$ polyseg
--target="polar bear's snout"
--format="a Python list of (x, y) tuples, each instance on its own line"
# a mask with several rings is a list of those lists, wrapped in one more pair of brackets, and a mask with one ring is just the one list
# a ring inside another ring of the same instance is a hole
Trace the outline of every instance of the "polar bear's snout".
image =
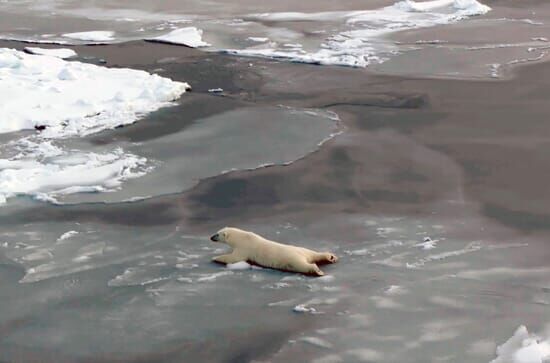
[(219, 233), (218, 233), (214, 234), (214, 235), (210, 237), (210, 240), (214, 242), (219, 242), (220, 240), (220, 238)]

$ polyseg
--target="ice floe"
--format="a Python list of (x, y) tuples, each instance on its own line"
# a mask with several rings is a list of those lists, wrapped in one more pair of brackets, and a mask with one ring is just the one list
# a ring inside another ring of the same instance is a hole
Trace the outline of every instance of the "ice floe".
[(38, 126), (46, 126), (45, 135), (50, 138), (89, 134), (110, 128), (134, 122), (142, 115), (167, 105), (176, 99), (189, 88), (188, 83), (178, 82), (139, 70), (116, 68), (109, 68), (78, 62), (68, 62), (54, 57), (30, 55), (13, 49), (0, 48), (0, 75), (2, 79), (0, 86), (0, 95), (4, 101), (0, 113), (3, 121), (0, 125), (0, 133), (10, 132), (34, 128)]
[(186, 27), (182, 28), (176, 29), (166, 34), (156, 37), (147, 39), (147, 40), (172, 44), (183, 45), (193, 48), (204, 47), (210, 46), (210, 44), (202, 40), (202, 30), (195, 27)]
[(109, 42), (114, 40), (114, 31), (87, 31), (85, 32), (81, 32), (67, 33), (63, 34), (63, 37), (71, 39), (83, 41), (98, 42)]
[(61, 48), (51, 49), (35, 47), (25, 47), (24, 50), (28, 53), (38, 55), (43, 55), (55, 57), (65, 59), (77, 56), (77, 54), (74, 50), (65, 48)]
[(188, 83), (178, 82), (139, 70), (109, 68), (77, 62), (69, 62), (52, 56), (33, 55), (12, 49), (0, 48), (0, 97), (4, 100), (0, 108), (0, 134), (35, 129), (41, 131), (29, 136), (25, 136), (2, 145), (0, 163), (0, 203), (17, 195), (30, 195), (40, 199), (54, 201), (56, 196), (84, 192), (110, 191), (118, 188), (124, 180), (140, 176), (148, 170), (145, 159), (117, 148), (97, 153), (64, 148), (55, 140), (77, 136), (83, 136), (134, 122), (144, 115), (161, 107), (169, 105), (189, 88)]

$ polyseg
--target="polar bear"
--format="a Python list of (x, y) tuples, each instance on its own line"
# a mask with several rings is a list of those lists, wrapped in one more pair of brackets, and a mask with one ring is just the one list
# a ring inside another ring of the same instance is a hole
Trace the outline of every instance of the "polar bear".
[(280, 243), (268, 240), (252, 232), (230, 227), (225, 227), (212, 236), (210, 240), (216, 242), (225, 243), (233, 248), (232, 253), (219, 256), (213, 258), (214, 262), (226, 264), (230, 264), (242, 261), (250, 262), (265, 267), (320, 276), (325, 274), (319, 269), (318, 264), (336, 263), (338, 259), (334, 254), (327, 252), (317, 252), (304, 248)]

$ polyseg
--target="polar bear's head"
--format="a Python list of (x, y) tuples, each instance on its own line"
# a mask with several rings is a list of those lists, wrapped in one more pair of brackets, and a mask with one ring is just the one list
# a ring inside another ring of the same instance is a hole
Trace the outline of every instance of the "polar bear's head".
[(211, 241), (216, 242), (225, 243), (231, 246), (235, 247), (238, 242), (246, 240), (250, 237), (251, 233), (237, 228), (229, 227), (225, 227), (209, 238)]

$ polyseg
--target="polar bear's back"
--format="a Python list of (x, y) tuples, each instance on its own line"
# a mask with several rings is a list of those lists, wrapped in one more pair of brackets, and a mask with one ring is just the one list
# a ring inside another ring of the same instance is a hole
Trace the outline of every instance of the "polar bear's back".
[(282, 244), (274, 241), (268, 240), (258, 235), (254, 235), (254, 238), (239, 246), (247, 256), (250, 261), (263, 266), (281, 269), (292, 270), (301, 265), (309, 259), (311, 254), (316, 252), (300, 247)]

